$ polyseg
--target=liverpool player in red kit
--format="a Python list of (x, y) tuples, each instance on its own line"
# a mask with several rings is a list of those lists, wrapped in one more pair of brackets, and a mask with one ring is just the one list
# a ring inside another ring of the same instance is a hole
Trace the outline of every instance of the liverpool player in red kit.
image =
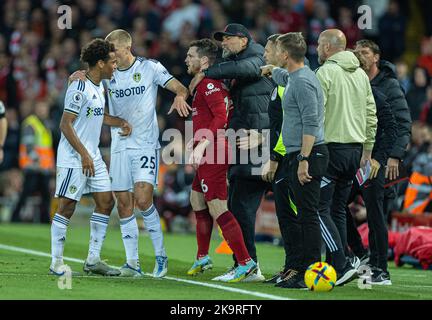
[[(196, 170), (190, 198), (191, 204), (196, 216), (197, 224), (196, 228), (198, 249), (196, 261), (188, 272), (189, 275), (195, 275), (213, 267), (208, 253), (214, 218), (220, 227), (224, 237), (233, 251), (239, 263), (234, 274), (219, 280), (229, 282), (238, 282), (248, 277), (257, 267), (256, 263), (251, 259), (245, 246), (241, 229), (237, 221), (227, 207), (227, 190), (228, 148), (223, 129), (226, 128), (229, 109), (232, 103), (228, 93), (220, 80), (204, 78), (197, 86), (193, 97), (192, 108), (193, 131), (194, 135), (193, 144), (193, 150), (190, 160)], [(215, 61), (218, 49), (216, 44), (209, 39), (201, 39), (191, 43), (185, 60), (189, 74), (193, 75), (206, 69)]]

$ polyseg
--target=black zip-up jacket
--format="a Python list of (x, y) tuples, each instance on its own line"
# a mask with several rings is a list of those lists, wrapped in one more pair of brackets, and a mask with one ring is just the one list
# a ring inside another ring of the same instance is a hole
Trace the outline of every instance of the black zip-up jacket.
[(391, 63), (381, 59), (379, 66), (380, 73), (371, 81), (371, 86), (377, 88), (387, 97), (387, 101), (390, 105), (397, 124), (397, 137), (389, 156), (390, 157), (399, 159), (403, 159), (410, 139), (411, 131), (411, 116), (403, 90), (400, 85), (396, 75), (395, 66)]
[(278, 93), (278, 86), (276, 86), (272, 93), (270, 102), (268, 107), (268, 111), (270, 122), (270, 147), (271, 159), (275, 161), (282, 161), (283, 156), (277, 153), (274, 149), (276, 147), (280, 134), (281, 136), (281, 131), (283, 120), (283, 115), (282, 102), (281, 98)]
[(395, 142), (397, 138), (397, 124), (390, 106), (385, 95), (376, 87), (372, 87), (372, 91), (374, 96), (377, 112), (377, 117), (378, 121), (377, 126), (377, 131), (375, 139), (375, 142), (372, 154), (372, 157), (376, 160), (383, 166), (385, 166), (388, 158), (393, 148)]
[[(238, 54), (225, 59), (221, 62), (213, 64), (204, 72), (206, 77), (214, 79), (225, 79), (230, 81), (230, 95), (233, 101), (234, 109), (228, 127), (235, 130), (244, 129), (254, 129), (260, 131), (270, 128), (268, 112), (268, 106), (274, 85), (271, 80), (261, 76), (261, 66), (266, 65), (263, 57), (264, 51), (264, 47), (251, 40), (246, 48)], [(247, 165), (240, 165), (235, 170), (230, 169), (230, 175), (251, 176), (250, 170), (252, 165)]]

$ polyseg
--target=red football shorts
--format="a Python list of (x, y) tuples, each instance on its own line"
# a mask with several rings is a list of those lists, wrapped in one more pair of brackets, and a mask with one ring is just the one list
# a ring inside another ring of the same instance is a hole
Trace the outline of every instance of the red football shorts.
[(201, 164), (198, 168), (193, 181), (192, 186), (192, 190), (199, 192), (204, 194), (204, 199), (208, 202), (215, 199), (223, 200), (227, 200), (227, 172), (229, 165), (227, 164)]

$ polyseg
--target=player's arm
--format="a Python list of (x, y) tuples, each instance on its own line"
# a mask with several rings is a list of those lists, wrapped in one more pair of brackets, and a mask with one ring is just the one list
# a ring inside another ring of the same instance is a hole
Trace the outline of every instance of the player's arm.
[(255, 80), (261, 78), (261, 71), (260, 67), (264, 65), (264, 61), (263, 57), (259, 55), (254, 56), (238, 60), (229, 60), (218, 63), (213, 64), (207, 69), (200, 72), (195, 75), (191, 82), (189, 86), (189, 91), (191, 95), (201, 80), (205, 78), (205, 77), (213, 79), (228, 79), (251, 80)]
[(81, 157), (83, 173), (87, 176), (94, 176), (95, 171), (93, 161), (90, 155), (85, 147), (81, 142), (76, 133), (73, 127), (73, 123), (77, 117), (75, 114), (65, 111), (62, 116), (60, 124), (60, 129), (63, 134), (67, 140), (71, 145), (78, 153)]
[(132, 132), (132, 126), (125, 120), (121, 118), (109, 115), (108, 113), (105, 113), (104, 116), (103, 124), (114, 127), (119, 127), (123, 130), (122, 131), (118, 133), (122, 136), (129, 136)]
[[(227, 111), (229, 107), (229, 97), (227, 96), (224, 97), (220, 92), (215, 92), (208, 95), (203, 95), (204, 99), (208, 106), (212, 115), (212, 120), (209, 125), (208, 130), (211, 131), (214, 138), (213, 140), (216, 144), (217, 131), (220, 129), (225, 129), (227, 121)], [(201, 160), (207, 147), (211, 142), (210, 140), (205, 137), (204, 136), (194, 149), (190, 161), (193, 165), (198, 166), (201, 162)]]
[(212, 121), (210, 122), (209, 129), (213, 134), (216, 138), (218, 128), (219, 129), (225, 129), (225, 128), (227, 121), (227, 103), (223, 100), (219, 99), (215, 100), (213, 100), (211, 104), (209, 104), (210, 111), (213, 117)]
[(239, 79), (248, 80), (259, 79), (261, 76), (261, 71), (260, 67), (264, 65), (264, 61), (263, 57), (259, 55), (254, 56), (238, 60), (230, 60), (214, 64), (204, 71), (205, 76), (209, 78), (216, 79)]
[(169, 115), (173, 110), (177, 110), (178, 114), (183, 117), (185, 117), (189, 115), (189, 111), (193, 110), (192, 109), (188, 104), (186, 101), (189, 95), (189, 92), (187, 88), (176, 79), (172, 78), (166, 85), (165, 88), (177, 95), (176, 96), (172, 105), (168, 113)]

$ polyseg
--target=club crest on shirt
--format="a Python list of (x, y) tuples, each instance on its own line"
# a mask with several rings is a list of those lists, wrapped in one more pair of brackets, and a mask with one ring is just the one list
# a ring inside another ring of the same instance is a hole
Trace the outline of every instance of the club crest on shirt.
[(73, 194), (77, 191), (77, 187), (75, 185), (71, 185), (73, 186), (70, 186), (69, 191), (72, 195)]
[(212, 83), (208, 83), (207, 86), (208, 91), (205, 91), (205, 95), (207, 96), (210, 95), (215, 92), (219, 92), (221, 90), (217, 87), (214, 87), (216, 86)]
[(139, 73), (134, 73), (133, 76), (133, 80), (138, 83), (140, 82), (141, 78), (141, 74)]

